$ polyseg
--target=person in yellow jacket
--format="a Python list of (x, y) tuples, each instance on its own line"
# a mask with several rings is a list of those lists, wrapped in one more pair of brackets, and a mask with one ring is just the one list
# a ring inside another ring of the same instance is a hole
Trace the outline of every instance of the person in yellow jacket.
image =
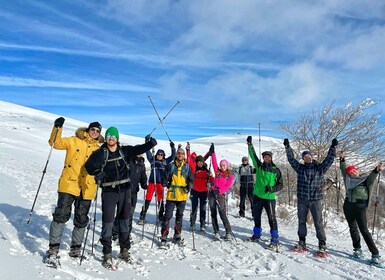
[(81, 246), (87, 224), (89, 220), (88, 215), (92, 200), (94, 199), (97, 188), (94, 177), (89, 175), (85, 169), (84, 164), (89, 157), (95, 150), (99, 149), (99, 143), (104, 143), (104, 138), (100, 135), (102, 128), (99, 122), (91, 122), (88, 127), (78, 128), (74, 136), (62, 138), (62, 129), (65, 119), (61, 117), (55, 120), (53, 129), (48, 143), (54, 148), (60, 150), (66, 150), (66, 155), (63, 170), (58, 185), (58, 196), (57, 205), (53, 214), (53, 219), (50, 226), (49, 237), (49, 248), (43, 261), (48, 264), (57, 264), (57, 257), (65, 224), (70, 218), (73, 203), (75, 207), (74, 224), (72, 235), (71, 247), (69, 254), (72, 257), (81, 257)]
[(173, 162), (171, 162), (167, 169), (168, 177), (168, 189), (165, 208), (165, 217), (162, 223), (161, 236), (161, 246), (166, 246), (168, 233), (169, 233), (170, 221), (172, 218), (174, 210), (176, 206), (176, 216), (175, 220), (173, 241), (176, 243), (181, 243), (181, 237), (183, 214), (186, 205), (186, 201), (193, 182), (191, 168), (185, 159), (185, 152), (181, 147), (177, 151), (177, 155)]

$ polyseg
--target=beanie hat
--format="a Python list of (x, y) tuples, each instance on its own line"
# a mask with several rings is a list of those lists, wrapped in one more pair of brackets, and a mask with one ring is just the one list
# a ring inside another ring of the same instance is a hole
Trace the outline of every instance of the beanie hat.
[(101, 132), (102, 128), (102, 127), (100, 123), (98, 122), (93, 122), (89, 124), (87, 131), (88, 131), (92, 128), (94, 127), (99, 129)]
[(106, 141), (108, 137), (107, 136), (107, 135), (114, 136), (115, 136), (118, 141), (119, 141), (119, 133), (117, 128), (115, 127), (109, 127), (106, 132), (105, 135), (105, 137)]
[(160, 154), (164, 154), (163, 155), (165, 158), (165, 154), (164, 150), (160, 149), (158, 149), (156, 153), (156, 155)]
[(351, 173), (349, 172), (353, 170), (357, 170), (357, 168), (355, 166), (351, 165), (352, 166), (348, 166), (345, 170), (346, 174), (347, 174)]
[(180, 148), (177, 150), (177, 153), (181, 153), (185, 154), (185, 153), (184, 149)]
[(242, 157), (242, 161), (248, 161), (248, 157)]
[(305, 156), (309, 154), (311, 156), (312, 156), (310, 152), (308, 151), (304, 151), (302, 154), (302, 158), (303, 160)]
[(262, 158), (263, 157), (267, 155), (271, 157), (272, 157), (272, 152), (268, 151), (264, 151), (262, 154)]
[(224, 159), (220, 161), (220, 166), (223, 165), (228, 166), (229, 164), (230, 163), (226, 160)]
[(198, 163), (199, 161), (204, 162), (204, 160), (203, 156), (199, 155), (195, 158), (195, 162)]

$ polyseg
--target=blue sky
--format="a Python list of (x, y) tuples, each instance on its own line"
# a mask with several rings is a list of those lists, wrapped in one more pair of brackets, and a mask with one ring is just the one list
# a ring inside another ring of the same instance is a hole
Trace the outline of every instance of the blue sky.
[[(3, 1), (0, 7), (0, 99), (88, 122), (99, 121), (104, 127), (115, 126), (123, 133), (143, 137), (156, 126), (158, 120), (149, 101), (150, 96), (162, 118), (176, 102), (181, 101), (163, 123), (172, 140), (183, 140), (228, 133), (257, 134), (260, 122), (262, 135), (280, 137), (279, 123), (293, 121), (301, 114), (317, 109), (334, 100), (338, 106), (352, 101), (357, 103), (368, 97), (383, 99), (385, 95), (385, 2), (381, 0), (311, 1), (194, 0), (190, 1), (145, 0), (141, 1), (120, 0), (90, 1), (83, 0), (31, 1)], [(155, 138), (168, 139), (160, 126), (153, 134)]]

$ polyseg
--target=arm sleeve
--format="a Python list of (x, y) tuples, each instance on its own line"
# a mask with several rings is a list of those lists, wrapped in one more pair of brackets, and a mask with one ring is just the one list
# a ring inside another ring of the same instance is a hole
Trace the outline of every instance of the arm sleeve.
[(273, 192), (277, 192), (281, 190), (282, 190), (283, 186), (283, 183), (282, 174), (280, 170), (280, 169), (276, 168), (278, 169), (276, 169), (277, 173), (276, 172), (277, 176), (276, 180), (273, 190), (275, 191)]
[(104, 159), (103, 158), (103, 149), (99, 149), (95, 151), (94, 151), (88, 159), (85, 164), (85, 168), (90, 175), (95, 175), (100, 174)]
[(252, 161), (253, 165), (255, 168), (259, 168), (262, 164), (255, 152), (254, 146), (253, 145), (249, 145), (248, 149), (250, 157)]
[(215, 152), (213, 153), (212, 154), (212, 165), (214, 169), (214, 172), (215, 174), (218, 170), (219, 169), (216, 156)]
[(168, 164), (172, 162), (174, 159), (176, 155), (176, 151), (175, 147), (171, 149), (171, 155), (166, 159), (166, 163)]
[(142, 170), (140, 177), (140, 184), (142, 188), (147, 185), (147, 176), (145, 166)]
[(297, 172), (298, 172), (300, 164), (295, 158), (294, 155), (293, 149), (290, 147), (286, 147), (285, 150), (286, 148), (287, 159), (292, 168)]
[(336, 148), (332, 146), (330, 146), (327, 156), (323, 161), (321, 164), (322, 169), (323, 173), (327, 173), (326, 172), (330, 167), (333, 163), (336, 156)]
[[(60, 150), (67, 150), (69, 146), (69, 140), (66, 138), (62, 138), (62, 128), (55, 128), (55, 126), (52, 130), (49, 141), (48, 140), (49, 145), (50, 145), (54, 144), (53, 148)], [(56, 138), (54, 142), (54, 140), (56, 132), (57, 132)]]

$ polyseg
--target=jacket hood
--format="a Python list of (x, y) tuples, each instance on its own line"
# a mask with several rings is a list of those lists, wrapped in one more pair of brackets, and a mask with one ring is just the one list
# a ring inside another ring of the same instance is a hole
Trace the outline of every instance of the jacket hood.
[[(85, 138), (85, 133), (89, 133), (87, 131), (87, 127), (81, 127), (77, 129), (75, 133), (75, 136), (82, 140), (86, 139)], [(100, 134), (97, 140), (98, 140), (98, 143), (104, 143), (104, 137)]]

